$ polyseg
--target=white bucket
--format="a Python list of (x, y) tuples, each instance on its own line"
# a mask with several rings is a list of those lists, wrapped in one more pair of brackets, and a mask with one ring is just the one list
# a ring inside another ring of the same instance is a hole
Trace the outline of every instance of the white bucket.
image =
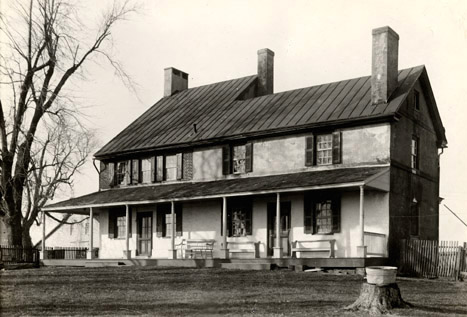
[(393, 283), (395, 283), (396, 279), (397, 271), (397, 267), (387, 266), (370, 266), (365, 268), (367, 277), (367, 282), (370, 284), (374, 284), (380, 286), (387, 285)]

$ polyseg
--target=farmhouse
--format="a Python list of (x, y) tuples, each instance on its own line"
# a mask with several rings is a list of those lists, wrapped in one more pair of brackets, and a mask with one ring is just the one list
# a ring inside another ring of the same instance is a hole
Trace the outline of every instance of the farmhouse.
[[(448, 145), (425, 67), (421, 66), (398, 70), (398, 34), (389, 27), (373, 29), (372, 75), (278, 93), (273, 91), (274, 53), (268, 49), (258, 50), (258, 74), (188, 89), (188, 74), (175, 68), (165, 68), (164, 97), (115, 137), (94, 155), (100, 161), (99, 192), (45, 206), (46, 211), (90, 215), (91, 233), (94, 219), (98, 219), (100, 236), (99, 259), (173, 259), (200, 258), (319, 259), (346, 261), (344, 266), (354, 266), (354, 259), (394, 258), (398, 251), (398, 240), (407, 238), (438, 239), (439, 153)], [(96, 247), (91, 235), (89, 249)]]

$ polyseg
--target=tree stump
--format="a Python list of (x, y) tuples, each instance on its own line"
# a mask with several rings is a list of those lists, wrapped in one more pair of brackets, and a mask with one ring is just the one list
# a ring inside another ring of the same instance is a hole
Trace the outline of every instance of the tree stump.
[(352, 304), (344, 308), (345, 310), (356, 311), (364, 311), (368, 312), (372, 315), (378, 315), (387, 313), (394, 308), (403, 308), (412, 307), (412, 305), (404, 301), (401, 296), (400, 290), (396, 282), (386, 285), (378, 286), (380, 285), (369, 284), (365, 282), (362, 286), (359, 298)]

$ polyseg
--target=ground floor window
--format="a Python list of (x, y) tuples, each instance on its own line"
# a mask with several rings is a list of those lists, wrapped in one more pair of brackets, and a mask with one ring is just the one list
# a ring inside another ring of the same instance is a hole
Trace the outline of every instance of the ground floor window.
[(228, 224), (228, 236), (235, 237), (243, 237), (252, 234), (252, 203), (251, 199), (242, 199), (236, 198), (228, 201), (228, 212), (227, 216)]
[(305, 233), (318, 234), (332, 234), (340, 231), (340, 195), (333, 193), (325, 193), (317, 192), (315, 193), (305, 193), (304, 202), (304, 229)]
[(158, 205), (157, 209), (156, 232), (158, 237), (172, 237), (172, 220), (175, 225), (175, 236), (183, 236), (183, 226), (182, 228), (183, 221), (183, 209), (181, 203), (175, 203), (175, 215), (174, 219), (172, 219), (171, 208), (171, 204), (162, 204)]
[[(126, 211), (125, 207), (118, 207), (109, 209), (109, 225), (108, 230), (109, 238), (113, 238), (124, 239), (126, 236)], [(129, 228), (129, 232), (131, 235), (131, 225)], [(130, 214), (130, 220), (131, 218), (131, 212)]]

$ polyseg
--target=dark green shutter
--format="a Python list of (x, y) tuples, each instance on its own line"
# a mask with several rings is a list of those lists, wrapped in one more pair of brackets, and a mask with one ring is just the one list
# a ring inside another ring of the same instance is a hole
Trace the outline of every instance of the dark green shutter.
[(307, 234), (312, 234), (313, 232), (312, 204), (312, 200), (309, 194), (305, 193), (304, 196), (304, 233)]
[(231, 148), (229, 145), (225, 145), (222, 149), (222, 162), (223, 160), (222, 169), (223, 175), (226, 175), (231, 174)]
[(176, 222), (176, 236), (182, 236), (183, 234), (183, 207), (182, 203), (177, 203), (176, 205), (175, 203)]
[(132, 234), (132, 207), (129, 207), (129, 220), (128, 222), (129, 226), (128, 230), (130, 238)]
[(118, 165), (118, 163), (111, 163), (113, 167), (113, 178), (111, 184), (113, 186), (119, 185), (118, 184), (118, 178), (117, 174), (118, 170), (117, 171)]
[(156, 181), (158, 182), (162, 182), (164, 179), (164, 156), (157, 156), (156, 171)]
[(183, 168), (182, 178), (185, 180), (191, 180), (193, 177), (193, 152), (189, 151), (191, 152), (187, 152), (183, 153)]
[(341, 132), (339, 131), (337, 132), (333, 132), (332, 137), (332, 158), (333, 164), (337, 164), (341, 163)]
[(158, 207), (156, 217), (157, 215), (156, 233), (157, 237), (163, 237), (165, 232), (164, 228), (165, 220), (165, 211), (160, 207)]
[(115, 236), (115, 226), (116, 226), (114, 214), (113, 214), (111, 209), (109, 209), (108, 212), (108, 237), (109, 239), (113, 239)]
[(138, 159), (134, 159), (132, 160), (131, 161), (131, 184), (138, 184), (139, 180), (139, 161)]
[(155, 182), (156, 180), (156, 157), (151, 157), (151, 182)]
[(307, 136), (305, 139), (305, 166), (313, 166), (314, 164), (314, 136)]
[(245, 145), (246, 154), (245, 155), (245, 172), (252, 172), (253, 170), (253, 143), (249, 143)]
[(252, 235), (252, 201), (250, 200), (248, 200), (244, 205), (246, 216), (246, 234), (248, 235)]
[(177, 161), (176, 162), (177, 166), (176, 164), (177, 169), (176, 172), (176, 178), (177, 180), (181, 180), (183, 176), (182, 174), (183, 172), (183, 157), (182, 153), (177, 153), (176, 156)]
[(231, 237), (232, 235), (232, 209), (228, 200), (227, 217), (227, 237)]
[(340, 199), (342, 199), (338, 196), (332, 198), (332, 231), (333, 233), (340, 232)]

